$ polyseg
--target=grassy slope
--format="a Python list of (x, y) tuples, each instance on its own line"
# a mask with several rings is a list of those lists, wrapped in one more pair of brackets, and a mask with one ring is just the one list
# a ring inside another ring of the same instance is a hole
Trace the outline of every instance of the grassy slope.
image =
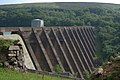
[(4, 68), (0, 68), (0, 80), (71, 80), (69, 79), (68, 79), (56, 77), (45, 75), (44, 74), (44, 78), (42, 74), (40, 75), (41, 74), (28, 73), (24, 73), (15, 71), (8, 69)]
[(111, 9), (112, 8), (120, 8), (120, 5), (114, 4), (101, 3), (97, 3), (87, 2), (79, 2), (75, 3), (77, 2), (72, 3), (69, 2), (65, 3), (56, 3), (56, 5), (62, 8), (81, 8), (92, 7), (96, 7), (107, 8)]
[(6, 7), (10, 8), (11, 7), (20, 8), (25, 7), (23, 8), (28, 7), (41, 7), (46, 8), (44, 7), (51, 8), (71, 8), (76, 9), (80, 8), (93, 7), (98, 7), (110, 9), (113, 8), (111, 9), (116, 9), (120, 8), (120, 5), (116, 4), (112, 4), (102, 3), (95, 3), (81, 2), (71, 2), (73, 3), (69, 2), (58, 2), (56, 3), (30, 3), (20, 4), (6, 5), (1, 5), (0, 7), (3, 8), (1, 7), (8, 8)]

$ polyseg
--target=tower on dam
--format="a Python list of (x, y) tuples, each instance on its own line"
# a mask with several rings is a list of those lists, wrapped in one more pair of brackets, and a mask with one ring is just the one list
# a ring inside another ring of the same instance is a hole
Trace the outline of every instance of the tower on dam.
[(65, 73), (67, 72), (77, 76), (78, 77), (84, 79), (84, 77), (83, 75), (86, 70), (90, 72), (91, 74), (95, 67), (94, 58), (96, 57), (95, 52), (96, 48), (95, 47), (95, 35), (94, 28), (92, 27), (85, 27), (77, 26), (75, 27), (18, 27), (12, 28), (6, 27), (8, 28), (2, 27), (0, 29), (0, 33), (5, 32), (10, 32), (16, 34), (17, 34), (21, 37), (29, 55), (35, 70), (53, 72), (55, 72), (54, 67), (57, 65), (59, 65), (63, 73)]

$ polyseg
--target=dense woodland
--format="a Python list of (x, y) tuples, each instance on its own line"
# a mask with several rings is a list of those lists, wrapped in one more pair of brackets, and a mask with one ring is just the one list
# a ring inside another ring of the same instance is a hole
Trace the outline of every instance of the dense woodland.
[[(31, 23), (31, 20), (38, 18), (43, 19), (45, 22), (45, 26), (87, 26), (94, 26), (96, 31), (96, 35), (97, 51), (98, 58), (105, 60), (105, 59), (109, 59), (110, 56), (114, 56), (120, 52), (120, 5), (110, 4), (91, 3), (47, 3), (43, 4), (28, 4), (10, 5), (1, 5), (0, 8), (0, 26), (3, 27), (25, 27), (29, 27)], [(102, 63), (102, 60), (101, 61)]]

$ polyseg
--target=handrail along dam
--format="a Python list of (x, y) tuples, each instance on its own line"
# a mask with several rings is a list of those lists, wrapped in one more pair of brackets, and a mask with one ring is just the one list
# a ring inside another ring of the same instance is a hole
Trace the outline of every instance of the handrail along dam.
[(95, 52), (96, 51), (95, 46), (95, 36), (94, 27), (83, 27), (79, 26), (77, 27), (42, 27), (44, 28), (38, 27), (34, 28), (28, 27), (0, 27), (0, 33), (5, 32), (12, 32), (12, 34), (19, 34), (24, 42), (31, 59), (36, 70), (54, 72), (54, 67), (55, 65), (59, 65), (63, 71), (64, 72), (69, 72), (72, 74), (77, 74), (77, 77), (82, 78), (84, 79), (83, 75), (84, 71), (88, 70), (91, 73), (94, 69), (95, 66), (94, 59), (96, 55)]

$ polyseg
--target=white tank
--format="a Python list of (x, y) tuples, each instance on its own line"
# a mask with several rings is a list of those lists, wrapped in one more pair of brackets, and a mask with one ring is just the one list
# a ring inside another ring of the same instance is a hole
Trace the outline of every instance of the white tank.
[(33, 21), (32, 19), (31, 26), (32, 27), (44, 27), (44, 21), (40, 19), (34, 19)]

